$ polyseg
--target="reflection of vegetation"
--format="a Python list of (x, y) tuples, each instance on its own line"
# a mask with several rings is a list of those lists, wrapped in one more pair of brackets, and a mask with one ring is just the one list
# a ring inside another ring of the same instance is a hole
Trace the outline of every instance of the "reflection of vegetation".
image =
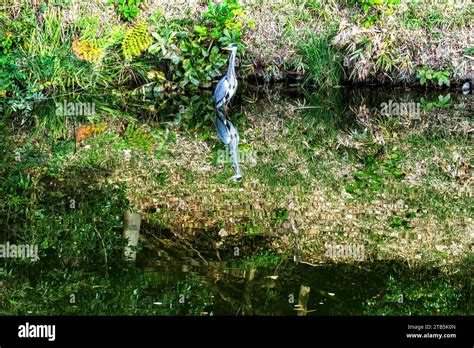
[[(31, 144), (25, 144), (15, 155), (10, 143), (2, 143), (1, 164), (2, 180), (0, 184), (1, 197), (0, 210), (1, 243), (38, 245), (40, 260), (35, 263), (25, 259), (5, 259), (2, 268), (3, 285), (7, 288), (0, 298), (3, 313), (27, 314), (27, 310), (39, 314), (52, 313), (61, 314), (58, 310), (63, 310), (67, 305), (70, 294), (80, 293), (85, 284), (80, 284), (84, 277), (91, 279), (98, 279), (101, 286), (109, 282), (107, 275), (111, 269), (119, 270), (126, 266), (123, 256), (124, 241), (121, 236), (122, 214), (128, 205), (121, 187), (109, 185), (106, 181), (100, 185), (93, 181), (93, 172), (98, 178), (106, 174), (97, 166), (86, 168), (64, 166), (65, 157), (60, 153), (64, 150), (71, 153), (72, 147), (61, 148), (57, 147), (53, 158), (48, 159), (42, 149), (37, 152), (31, 152)], [(89, 310), (95, 310), (93, 305)], [(90, 290), (88, 297), (92, 295)], [(87, 301), (83, 298), (79, 301)]]
[(421, 97), (420, 102), (422, 107), (424, 111), (429, 111), (434, 108), (447, 108), (451, 106), (452, 102), (451, 98), (451, 94), (448, 94), (445, 96), (442, 95), (438, 96), (438, 100), (432, 101), (428, 101), (423, 97)]
[(193, 315), (195, 316), (209, 314), (207, 310), (212, 304), (212, 293), (208, 287), (203, 283), (190, 277), (183, 280), (168, 279), (166, 275), (163, 279), (160, 275), (153, 272), (145, 273), (146, 279), (152, 279), (146, 283), (147, 287), (143, 294), (144, 296), (141, 301), (140, 314), (155, 315)]
[(262, 268), (270, 268), (276, 266), (285, 259), (285, 258), (280, 255), (267, 251), (266, 251), (256, 255), (247, 257), (242, 260), (232, 260), (229, 264), (225, 269), (229, 268), (230, 269), (242, 269), (244, 270)]
[(142, 52), (148, 49), (153, 42), (151, 37), (147, 23), (143, 20), (139, 21), (132, 27), (127, 31), (122, 42), (122, 50), (124, 55), (127, 60), (131, 60), (136, 57), (140, 56)]
[[(212, 122), (196, 122), (199, 117), (213, 117), (208, 97), (178, 97), (156, 115), (161, 123), (114, 120), (112, 106), (123, 103), (117, 114), (136, 109), (120, 100), (109, 102), (107, 128), (100, 117), (81, 119), (85, 131), (75, 149), (73, 141), (53, 139), (11, 129), (5, 124), (0, 127), (0, 194), (0, 224), (6, 233), (2, 240), (17, 241), (19, 237), (40, 243), (40, 260), (38, 264), (9, 259), (2, 270), (3, 290), (0, 301), (2, 313), (15, 313), (128, 314), (199, 314), (203, 312), (218, 314), (295, 314), (293, 305), (288, 302), (288, 293), (297, 295), (301, 284), (312, 287), (308, 307), (315, 314), (361, 314), (363, 304), (386, 288), (389, 276), (400, 279), (386, 264), (379, 261), (359, 267), (339, 265), (310, 268), (292, 263), (290, 254), (298, 247), (302, 261), (319, 262), (325, 240), (334, 243), (365, 243), (368, 259), (405, 258), (415, 263), (448, 265), (456, 270), (460, 251), (466, 250), (464, 223), (469, 216), (469, 197), (460, 191), (470, 168), (464, 163), (470, 143), (463, 133), (453, 133), (444, 123), (442, 132), (434, 126), (433, 119), (438, 113), (445, 117), (443, 110), (424, 114), (417, 124), (398, 118), (380, 119), (372, 113), (382, 98), (389, 99), (391, 94), (379, 91), (375, 94), (338, 89), (291, 100), (277, 94), (273, 103), (263, 100), (243, 107), (237, 118), (242, 126), (242, 139), (258, 151), (258, 163), (245, 169), (248, 181), (230, 185), (225, 176), (213, 170), (209, 148), (217, 139), (195, 136), (206, 134), (198, 130), (212, 127)], [(162, 261), (163, 268), (155, 267), (156, 279), (135, 269), (122, 260), (121, 214), (129, 205), (155, 220), (171, 237), (165, 240), (158, 231), (146, 230), (168, 247), (148, 259)], [(455, 307), (465, 302), (467, 297), (446, 296), (443, 303), (435, 303), (431, 293), (445, 289), (439, 284), (447, 282), (464, 294), (465, 288), (449, 278), (436, 275), (437, 283), (427, 283), (422, 306), (415, 301), (415, 307), (442, 308), (445, 302)], [(175, 231), (186, 226), (208, 226), (206, 238), (198, 231), (185, 240), (187, 233)], [(348, 203), (350, 195), (343, 190), (357, 181), (361, 181), (360, 198)], [(359, 144), (340, 141), (342, 134), (360, 140), (384, 137), (379, 143), (364, 141)], [(297, 245), (287, 231), (301, 232)], [(240, 243), (245, 245), (237, 257), (232, 248)], [(76, 305), (69, 303), (71, 294), (76, 294)], [(379, 302), (366, 313), (385, 305)], [(138, 113), (150, 106), (143, 103)], [(370, 188), (381, 181), (379, 190)], [(125, 153), (132, 154), (130, 161), (126, 161)], [(97, 109), (102, 113), (105, 109), (99, 103)], [(43, 297), (31, 289), (40, 289)], [(452, 103), (456, 115), (458, 104)], [(413, 287), (407, 293), (420, 291)]]
[(378, 161), (372, 156), (367, 157), (364, 161), (364, 170), (358, 172), (354, 175), (355, 183), (346, 187), (346, 191), (354, 195), (359, 196), (368, 191), (378, 191), (385, 185), (387, 181), (394, 180), (401, 180), (405, 174), (399, 166), (399, 163), (402, 158), (400, 152), (394, 152), (389, 155), (389, 158), (382, 161)]
[(409, 223), (410, 223), (410, 219), (414, 218), (416, 215), (416, 213), (411, 211), (409, 212), (408, 212), (402, 217), (398, 216), (394, 216), (392, 220), (392, 222), (390, 226), (394, 228), (401, 227), (402, 227), (405, 229), (406, 229), (410, 228)]
[(135, 149), (140, 150), (145, 153), (151, 153), (152, 148), (156, 141), (153, 137), (142, 128), (137, 128), (129, 123), (125, 132), (125, 139), (127, 143), (131, 148)]
[(463, 279), (458, 277), (451, 279), (443, 277), (433, 277), (431, 271), (429, 276), (425, 275), (404, 274), (398, 279), (392, 276), (388, 276), (387, 284), (387, 288), (381, 291), (378, 295), (373, 298), (366, 301), (365, 306), (365, 310), (366, 314), (377, 315), (469, 315), (471, 310), (466, 306), (469, 302), (469, 290), (468, 277)]

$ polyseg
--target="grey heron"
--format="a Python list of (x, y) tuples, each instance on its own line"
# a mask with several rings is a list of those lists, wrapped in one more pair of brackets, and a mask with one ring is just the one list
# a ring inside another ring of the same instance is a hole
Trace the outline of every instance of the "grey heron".
[(238, 84), (235, 71), (235, 62), (238, 48), (237, 44), (232, 44), (223, 49), (231, 51), (228, 68), (227, 74), (221, 78), (216, 87), (214, 94), (215, 105), (216, 109), (220, 109), (222, 107), (226, 105), (235, 94)]
[(235, 175), (231, 178), (235, 181), (239, 181), (242, 177), (238, 161), (238, 153), (239, 135), (237, 130), (229, 119), (225, 115), (222, 109), (216, 109), (216, 128), (219, 136), (223, 143), (228, 147), (231, 154), (235, 173)]

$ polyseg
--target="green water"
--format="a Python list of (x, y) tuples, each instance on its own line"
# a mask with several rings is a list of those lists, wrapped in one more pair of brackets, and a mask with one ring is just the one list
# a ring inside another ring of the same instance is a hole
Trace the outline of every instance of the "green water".
[[(408, 262), (401, 257), (385, 258), (373, 245), (383, 246), (386, 240), (367, 230), (366, 258), (362, 261), (325, 259), (314, 261), (307, 259), (298, 242), (290, 238), (295, 247), (278, 254), (271, 245), (283, 235), (270, 233), (287, 221), (289, 208), (278, 201), (278, 190), (298, 185), (308, 190), (315, 185), (296, 170), (276, 171), (273, 162), (244, 167), (244, 180), (261, 180), (255, 189), (261, 193), (266, 189), (275, 200), (275, 205), (264, 206), (260, 220), (249, 217), (249, 225), (225, 240), (218, 236), (220, 227), (170, 228), (165, 209), (144, 208), (140, 243), (136, 264), (123, 261), (122, 214), (131, 204), (127, 197), (130, 186), (109, 181), (119, 165), (99, 152), (119, 137), (105, 136), (90, 140), (90, 152), (75, 144), (70, 134), (53, 138), (39, 127), (25, 131), (30, 123), (54, 112), (54, 100), (37, 106), (31, 118), (2, 123), (1, 161), (0, 242), (39, 244), (39, 261), (0, 259), (0, 314), (146, 315), (472, 315), (472, 255), (466, 254), (448, 268), (428, 264)], [(417, 103), (428, 111), (423, 137), (414, 133), (400, 139), (399, 147), (409, 144), (407, 157), (429, 145), (434, 149), (456, 147), (469, 149), (473, 134), (463, 131), (461, 127), (472, 123), (473, 97), (444, 91), (426, 94), (421, 91), (337, 89), (330, 92), (312, 93), (282, 88), (268, 91), (248, 88), (234, 101), (229, 113), (247, 146), (251, 146), (248, 130), (282, 123), (288, 134), (283, 142), (305, 141), (309, 146), (297, 154), (307, 159), (308, 167), (319, 182), (339, 195), (346, 192), (353, 183), (353, 172), (334, 180), (330, 162), (315, 156), (312, 149), (332, 149), (325, 156), (334, 156), (334, 161), (353, 161), (357, 166), (361, 184), (353, 194), (354, 202), (371, 202), (378, 192), (371, 180), (386, 180), (385, 187), (406, 180), (397, 176), (398, 163), (386, 164), (388, 178), (378, 179), (369, 158), (377, 158), (386, 145), (371, 145), (361, 150), (355, 147), (344, 150), (334, 140), (341, 134), (355, 134), (352, 141), (367, 142), (367, 131), (388, 132), (392, 143), (411, 127), (400, 128), (395, 117), (379, 117), (374, 124), (364, 120), (364, 109), (381, 111), (382, 102)], [(91, 96), (101, 110), (113, 114), (130, 115), (160, 131), (171, 127), (178, 136), (192, 135), (208, 143), (214, 157), (223, 147), (218, 141), (212, 123), (213, 115), (208, 96), (177, 100), (127, 100), (117, 95), (111, 100)], [(408, 202), (414, 212), (394, 218), (388, 228), (395, 232), (416, 234), (415, 218), (436, 217), (441, 224), (455, 221), (456, 213), (468, 218), (473, 216), (464, 196), (446, 197), (437, 193)], [(232, 174), (231, 166), (216, 166), (207, 183), (224, 185)], [(150, 173), (150, 177), (162, 186), (173, 182), (173, 169)], [(459, 183), (470, 173), (451, 177), (439, 169), (434, 174), (434, 182)], [(186, 179), (180, 184), (188, 188), (196, 184), (198, 174), (192, 171), (181, 173)], [(282, 162), (289, 161), (289, 154), (276, 151), (269, 153)], [(448, 264), (452, 258), (442, 248), (434, 257), (444, 258)], [(135, 144), (129, 139), (112, 148), (121, 150)], [(420, 109), (415, 109), (403, 122), (412, 122)], [(301, 110), (300, 118), (288, 118), (293, 109)], [(19, 148), (22, 158), (18, 163), (12, 154)], [(159, 160), (170, 155), (166, 150), (155, 157)], [(77, 207), (71, 208), (70, 197), (77, 199)], [(14, 137), (24, 131), (27, 140)], [(244, 205), (244, 211), (259, 209)], [(150, 116), (150, 107), (159, 110)], [(464, 160), (472, 166), (472, 156)], [(404, 191), (393, 197), (405, 197)], [(258, 154), (266, 149), (254, 148)], [(316, 248), (318, 256), (325, 251)], [(117, 134), (125, 133), (117, 126)]]

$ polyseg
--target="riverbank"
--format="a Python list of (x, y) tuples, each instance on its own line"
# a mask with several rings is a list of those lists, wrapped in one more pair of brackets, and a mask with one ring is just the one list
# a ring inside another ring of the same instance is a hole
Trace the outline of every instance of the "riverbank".
[[(332, 1), (308, 2), (298, 5), (287, 2), (276, 4), (269, 2), (254, 9), (253, 16), (257, 28), (248, 32), (244, 39), (249, 49), (249, 60), (257, 76), (264, 80), (298, 76), (306, 76), (310, 83), (325, 81), (318, 71), (328, 74), (327, 65), (338, 71), (338, 68), (330, 59), (336, 60), (341, 67), (341, 81), (346, 84), (372, 84), (419, 85), (427, 72), (445, 74), (451, 82), (459, 83), (465, 79), (473, 79), (474, 68), (472, 11), (473, 3), (461, 1), (452, 3), (445, 1), (395, 1), (390, 4), (386, 0), (380, 5), (369, 5), (369, 2)], [(433, 87), (440, 82), (437, 77), (432, 77), (428, 79), (428, 86)]]
[[(306, 80), (323, 86), (337, 82), (327, 81), (321, 75), (334, 73), (340, 76), (341, 82), (347, 84), (379, 83), (401, 85), (418, 85), (424, 68), (436, 72), (445, 72), (451, 81), (457, 83), (474, 77), (474, 49), (472, 16), (473, 4), (468, 1), (394, 1), (390, 4), (386, 0), (380, 5), (371, 5), (364, 1), (294, 1), (287, 0), (278, 2), (247, 2), (248, 19), (252, 21), (252, 27), (244, 33), (242, 40), (246, 48), (241, 61), (242, 77), (258, 82)], [(155, 9), (163, 11), (168, 18), (180, 18), (184, 13), (197, 19), (206, 8), (206, 1), (176, 1), (171, 5), (164, 1), (156, 0), (150, 3), (148, 13)], [(438, 84), (436, 78), (428, 82)], [(329, 65), (335, 72), (326, 70)]]
[(0, 47), (0, 97), (18, 100), (19, 106), (42, 97), (77, 91), (94, 91), (112, 88), (128, 88), (155, 83), (160, 93), (189, 93), (198, 89), (210, 89), (222, 72), (227, 57), (219, 49), (232, 41), (240, 44), (238, 74), (241, 79), (259, 83), (282, 81), (320, 87), (354, 84), (362, 85), (383, 84), (445, 88), (473, 78), (474, 45), (473, 41), (472, 4), (462, 1), (454, 2), (393, 1), (375, 5), (361, 1), (324, 1), (241, 3), (230, 1), (208, 7), (207, 1), (174, 1), (152, 0), (122, 7), (100, 1), (62, 3), (55, 5), (41, 1), (20, 4), (9, 0), (3, 6), (0, 21), (0, 34), (4, 39)]

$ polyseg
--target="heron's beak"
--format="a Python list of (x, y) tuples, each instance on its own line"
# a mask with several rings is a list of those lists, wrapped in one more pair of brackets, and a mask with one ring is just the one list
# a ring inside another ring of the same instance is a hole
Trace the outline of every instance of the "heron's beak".
[(221, 49), (228, 51), (231, 51), (231, 48), (229, 47), (225, 47)]

